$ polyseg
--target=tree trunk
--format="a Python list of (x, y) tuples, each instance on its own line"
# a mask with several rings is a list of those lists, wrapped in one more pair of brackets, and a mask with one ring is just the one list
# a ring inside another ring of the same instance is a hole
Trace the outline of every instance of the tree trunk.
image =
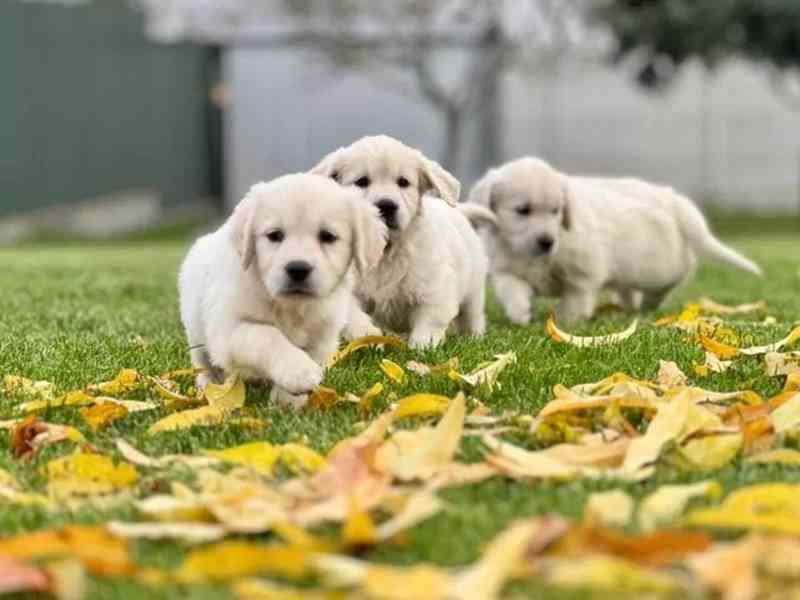
[(478, 179), (490, 168), (499, 164), (504, 158), (502, 143), (503, 111), (504, 112), (500, 71), (496, 69), (490, 69), (484, 76), (484, 81), (476, 82), (480, 87), (482, 96), (479, 100), (480, 106), (477, 112), (477, 141), (471, 163), (471, 176)]
[(450, 106), (443, 109), (445, 120), (445, 143), (442, 155), (442, 162), (444, 167), (455, 174), (459, 173), (460, 167), (463, 113), (460, 107)]

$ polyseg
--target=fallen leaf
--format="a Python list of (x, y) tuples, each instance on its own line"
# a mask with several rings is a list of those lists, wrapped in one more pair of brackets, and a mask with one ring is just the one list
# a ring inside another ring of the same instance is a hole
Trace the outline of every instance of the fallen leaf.
[(26, 561), (59, 557), (75, 557), (94, 575), (103, 577), (132, 575), (136, 568), (129, 558), (127, 543), (111, 534), (102, 526), (69, 526), (61, 529), (48, 529), (0, 539), (0, 556)]
[(335, 405), (340, 399), (338, 392), (332, 388), (320, 385), (313, 390), (309, 396), (308, 402), (311, 407), (318, 409), (328, 409)]
[(97, 392), (114, 396), (126, 392), (130, 391), (136, 387), (140, 381), (140, 375), (135, 369), (122, 369), (113, 380), (87, 386), (87, 389), (92, 392)]
[(786, 466), (800, 466), (800, 451), (788, 448), (781, 448), (767, 451), (747, 457), (744, 462), (751, 464), (778, 464)]
[(46, 381), (35, 381), (16, 375), (6, 375), (3, 381), (6, 396), (22, 396), (27, 398), (38, 399), (47, 402), (54, 399), (55, 387), (53, 383)]
[(621, 342), (630, 337), (634, 334), (638, 326), (638, 319), (634, 320), (624, 331), (618, 333), (600, 336), (583, 337), (570, 334), (559, 329), (556, 325), (552, 314), (548, 319), (545, 325), (545, 331), (552, 341), (566, 343), (580, 348), (595, 347), (611, 345)]
[(7, 594), (16, 592), (45, 591), (49, 588), (49, 582), (45, 572), (35, 567), (27, 565), (23, 563), (8, 557), (0, 556), (0, 594)]
[(221, 450), (205, 450), (203, 454), (224, 461), (244, 465), (265, 474), (272, 475), (275, 467), (282, 454), (282, 450), (280, 446), (276, 446), (267, 442), (254, 442)]
[(86, 570), (81, 561), (74, 558), (68, 558), (52, 562), (45, 566), (48, 578), (50, 582), (49, 591), (58, 600), (82, 600), (86, 595), (88, 584)]
[(91, 429), (95, 432), (128, 415), (128, 409), (115, 403), (107, 402), (80, 409), (80, 413)]
[(451, 462), (461, 440), (465, 414), (465, 397), (460, 393), (451, 401), (447, 410), (435, 428), (425, 427), (412, 431), (398, 431), (377, 450), (374, 460), (374, 467), (381, 472), (387, 473), (403, 481), (418, 479), (429, 479)]
[(307, 571), (306, 556), (301, 549), (284, 546), (269, 546), (243, 541), (225, 541), (191, 551), (175, 574), (176, 580), (186, 583), (216, 582), (233, 580), (238, 578), (266, 574), (275, 575), (297, 579), (305, 575)]
[(715, 341), (701, 335), (699, 338), (701, 343), (706, 349), (723, 358), (732, 358), (740, 354), (751, 356), (776, 352), (785, 346), (791, 344), (800, 339), (800, 325), (794, 329), (784, 338), (776, 342), (765, 345), (742, 348), (738, 348)]
[(795, 351), (786, 353), (770, 352), (765, 355), (765, 371), (768, 376), (789, 375), (795, 373), (800, 373), (800, 351)]
[(800, 426), (800, 392), (794, 393), (770, 414), (770, 419), (776, 435), (788, 432)]
[(398, 338), (389, 336), (367, 336), (350, 341), (346, 346), (335, 353), (328, 359), (325, 366), (328, 370), (355, 352), (366, 347), (379, 346), (391, 346), (403, 350), (409, 349), (407, 345), (403, 340)]
[(694, 484), (680, 485), (665, 485), (660, 487), (654, 492), (645, 497), (641, 502), (638, 513), (638, 519), (641, 529), (646, 532), (669, 524), (682, 514), (689, 502), (696, 498), (704, 498), (715, 499), (720, 497), (722, 493), (722, 487), (715, 481), (703, 481)]
[(667, 361), (659, 360), (659, 370), (655, 381), (660, 385), (667, 387), (672, 387), (683, 386), (687, 384), (687, 377), (674, 361)]
[(341, 536), (342, 540), (346, 546), (365, 546), (374, 544), (377, 540), (376, 528), (373, 519), (368, 512), (360, 509), (356, 502), (352, 502), (351, 506), (343, 526)]
[(403, 383), (405, 377), (405, 373), (402, 367), (393, 361), (386, 359), (382, 359), (379, 366), (385, 375), (394, 382), (399, 384)]
[(35, 415), (31, 415), (20, 421), (15, 422), (11, 442), (11, 450), (16, 458), (29, 459), (42, 447), (54, 444), (63, 441), (71, 441), (75, 443), (85, 443), (85, 437), (77, 430), (68, 426), (39, 421)]
[(19, 405), (19, 410), (26, 413), (44, 410), (48, 408), (52, 408), (64, 406), (82, 406), (94, 403), (95, 399), (81, 390), (68, 393), (56, 398), (33, 400), (25, 402)]
[(316, 472), (326, 464), (326, 459), (315, 451), (305, 445), (297, 443), (288, 443), (281, 446), (281, 451), (280, 460), (291, 470), (297, 474), (304, 474)]
[(176, 464), (181, 464), (191, 468), (198, 468), (211, 466), (220, 463), (218, 459), (204, 456), (188, 455), (166, 455), (156, 458), (150, 457), (142, 453), (126, 441), (122, 439), (118, 439), (114, 441), (117, 449), (124, 458), (129, 462), (138, 466), (163, 469), (168, 468)]
[(445, 413), (450, 403), (450, 398), (440, 395), (425, 393), (421, 393), (408, 396), (398, 401), (397, 406), (394, 411), (394, 419), (400, 419), (415, 416), (425, 416)]
[(408, 361), (406, 364), (406, 369), (411, 372), (421, 377), (432, 375), (446, 375), (452, 371), (458, 371), (459, 367), (459, 361), (458, 357), (452, 357), (443, 363), (431, 365), (414, 361)]
[(753, 302), (740, 304), (731, 306), (718, 303), (707, 297), (703, 297), (698, 302), (699, 309), (708, 314), (733, 315), (736, 314), (744, 314), (752, 312), (767, 311), (767, 304), (764, 300)]
[(231, 414), (232, 410), (219, 406), (201, 406), (203, 407), (176, 412), (163, 418), (151, 425), (147, 432), (150, 435), (171, 431), (186, 429), (197, 426), (211, 426), (221, 424), (227, 420)]
[(76, 495), (86, 495), (107, 494), (117, 490), (131, 486), (138, 480), (138, 473), (132, 465), (125, 463), (114, 464), (109, 457), (103, 455), (78, 452), (67, 456), (55, 459), (45, 465), (44, 471), (48, 478), (48, 491), (51, 497), (58, 498)]
[(641, 566), (633, 562), (615, 557), (598, 555), (588, 556), (579, 561), (553, 559), (542, 567), (542, 573), (544, 580), (553, 585), (560, 586), (579, 587), (584, 589), (603, 590), (614, 592), (672, 594), (685, 591), (681, 581), (665, 572)]
[(238, 373), (234, 373), (227, 378), (223, 384), (210, 383), (203, 389), (203, 394), (210, 407), (218, 408), (226, 410), (232, 410), (240, 408), (245, 404), (246, 391), (244, 382)]
[(510, 365), (516, 363), (517, 359), (516, 353), (512, 352), (501, 354), (497, 354), (494, 361), (489, 361), (480, 365), (468, 374), (462, 374), (453, 370), (449, 371), (449, 377), (456, 381), (462, 382), (474, 387), (486, 386), (489, 392), (493, 391), (496, 385), (499, 387), (497, 380), (501, 372)]
[(800, 485), (770, 483), (750, 486), (738, 489), (728, 495), (720, 506), (692, 511), (685, 519), (687, 525), (722, 529), (767, 531), (800, 535), (800, 508), (797, 503)]
[(107, 526), (109, 531), (114, 535), (120, 538), (133, 539), (172, 539), (191, 544), (207, 543), (221, 539), (228, 533), (226, 528), (220, 525), (192, 522), (142, 523), (129, 523), (117, 521), (111, 521)]
[(607, 526), (624, 527), (628, 525), (632, 519), (634, 508), (634, 502), (630, 495), (621, 490), (611, 490), (606, 492), (597, 492), (590, 495), (584, 507), (584, 520), (592, 524), (599, 524)]
[(276, 584), (266, 580), (248, 578), (235, 581), (231, 584), (231, 590), (239, 600), (343, 600), (340, 593), (333, 591), (316, 591), (305, 588), (293, 588)]
[(387, 540), (401, 532), (414, 526), (430, 518), (442, 510), (444, 505), (432, 491), (424, 489), (404, 496), (402, 504), (393, 517), (377, 526), (375, 530), (375, 537), (379, 540)]

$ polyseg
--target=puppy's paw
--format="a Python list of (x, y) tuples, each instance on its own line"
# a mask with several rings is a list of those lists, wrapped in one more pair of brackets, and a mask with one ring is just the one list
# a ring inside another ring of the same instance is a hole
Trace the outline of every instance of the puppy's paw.
[(277, 386), (273, 386), (270, 395), (270, 401), (279, 405), (297, 410), (298, 410), (304, 407), (308, 400), (308, 394), (291, 394), (286, 390)]
[(517, 325), (528, 325), (531, 320), (531, 313), (530, 309), (521, 309), (517, 310), (508, 310), (507, 315), (511, 322)]
[(353, 324), (348, 324), (343, 331), (343, 337), (349, 341), (363, 337), (370, 336), (379, 336), (383, 335), (382, 330), (373, 324), (371, 321), (368, 320), (363, 323)]
[(409, 345), (411, 348), (420, 350), (434, 347), (440, 344), (445, 339), (445, 331), (421, 330), (416, 330), (411, 333), (409, 340)]
[(277, 363), (271, 375), (271, 380), (279, 387), (294, 395), (301, 395), (309, 393), (322, 382), (324, 375), (324, 369), (300, 349), (282, 357)]

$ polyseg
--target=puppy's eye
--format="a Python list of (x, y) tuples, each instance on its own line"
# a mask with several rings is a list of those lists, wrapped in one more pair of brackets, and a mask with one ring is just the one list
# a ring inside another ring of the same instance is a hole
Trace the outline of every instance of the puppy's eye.
[(266, 236), (268, 240), (274, 243), (279, 243), (283, 241), (285, 237), (284, 232), (280, 230), (276, 230), (269, 232)]
[(332, 179), (338, 183), (339, 181), (339, 172), (337, 171), (333, 171), (330, 176), (331, 178)]
[(525, 205), (521, 205), (515, 208), (515, 211), (518, 215), (523, 216), (529, 216), (531, 213), (531, 209), (530, 205), (526, 204)]
[(338, 236), (329, 231), (325, 230), (321, 230), (318, 237), (320, 242), (323, 244), (332, 244), (338, 240)]
[(355, 185), (361, 188), (365, 188), (369, 187), (370, 183), (371, 183), (369, 177), (365, 176), (361, 177), (355, 181)]
[(410, 186), (410, 182), (407, 178), (400, 176), (397, 181), (397, 185), (401, 188), (406, 188)]
[(560, 208), (558, 207), (554, 207), (556, 208), (551, 209), (551, 213), (555, 215), (556, 213), (557, 215), (560, 211)]

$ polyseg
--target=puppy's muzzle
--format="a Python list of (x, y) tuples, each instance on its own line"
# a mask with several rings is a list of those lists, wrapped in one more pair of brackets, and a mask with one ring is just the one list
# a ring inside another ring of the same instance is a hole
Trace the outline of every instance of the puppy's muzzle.
[(313, 270), (313, 266), (306, 261), (302, 261), (298, 260), (287, 263), (284, 269), (287, 277), (288, 283), (285, 291), (288, 293), (309, 293), (309, 278)]
[(374, 204), (378, 209), (381, 217), (389, 229), (397, 229), (398, 225), (397, 220), (398, 204), (392, 200), (388, 199), (381, 199)]

